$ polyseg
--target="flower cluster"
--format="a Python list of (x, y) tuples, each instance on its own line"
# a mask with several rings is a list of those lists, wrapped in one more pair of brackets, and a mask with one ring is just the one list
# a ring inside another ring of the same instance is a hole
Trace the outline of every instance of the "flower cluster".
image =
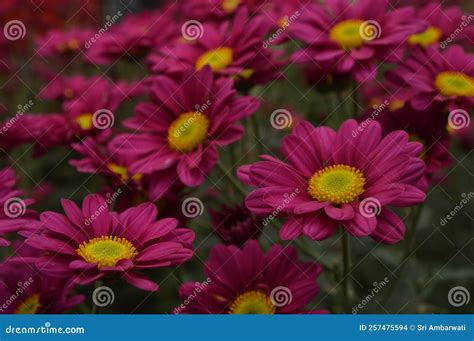
[[(102, 284), (122, 291), (124, 281), (136, 289), (158, 292), (160, 309), (170, 312), (205, 314), (276, 314), (350, 312), (352, 279), (349, 244), (356, 238), (371, 237), (362, 243), (396, 253), (397, 247), (385, 245), (401, 243), (411, 252), (418, 215), (433, 187), (445, 183), (454, 160), (452, 139), (469, 152), (473, 144), (469, 113), (474, 106), (474, 58), (471, 52), (473, 32), (460, 6), (446, 7), (436, 0), (419, 5), (379, 0), (282, 1), (278, 0), (189, 0), (180, 2), (166, 1), (157, 9), (132, 12), (124, 4), (108, 7), (86, 5), (74, 16), (53, 1), (44, 8), (45, 17), (55, 21), (38, 27), (22, 12), (0, 38), (0, 76), (6, 80), (0, 95), (0, 244), (3, 258), (0, 268), (0, 313), (59, 313), (87, 308), (84, 292)], [(318, 241), (337, 240), (337, 231), (342, 232), (342, 254), (327, 261), (325, 254), (335, 254), (333, 246)], [(1, 4), (0, 17), (6, 21), (14, 15), (13, 7)], [(332, 298), (317, 300), (321, 277)], [(82, 10), (96, 14), (104, 21), (85, 19)], [(205, 275), (205, 285), (195, 282)]]

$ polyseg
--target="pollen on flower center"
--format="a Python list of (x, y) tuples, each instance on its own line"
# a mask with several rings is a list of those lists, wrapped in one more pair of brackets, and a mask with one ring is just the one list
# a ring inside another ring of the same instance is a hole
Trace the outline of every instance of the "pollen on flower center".
[(138, 182), (143, 178), (143, 174), (137, 174), (133, 175), (130, 177), (129, 173), (126, 167), (121, 166), (114, 163), (109, 163), (107, 166), (110, 170), (112, 172), (118, 176), (122, 182), (125, 182), (131, 179), (136, 182)]
[(93, 114), (91, 113), (85, 113), (80, 115), (75, 118), (75, 122), (79, 125), (82, 130), (88, 130), (92, 128), (93, 124)]
[(350, 19), (338, 23), (332, 27), (329, 33), (329, 39), (335, 42), (345, 49), (348, 50), (359, 47), (363, 44), (364, 40), (360, 32), (361, 25), (363, 24), (363, 20), (354, 19)]
[(222, 9), (227, 13), (233, 13), (240, 3), (240, 0), (223, 0), (222, 3)]
[(338, 204), (354, 202), (364, 191), (364, 187), (366, 180), (362, 172), (357, 168), (346, 165), (331, 165), (316, 172), (309, 181), (307, 192), (315, 199), (319, 201), (328, 201), (334, 204)]
[(89, 263), (97, 263), (98, 267), (111, 266), (115, 266), (117, 262), (123, 259), (133, 259), (138, 253), (137, 249), (126, 239), (115, 236), (101, 236), (101, 237), (90, 239), (89, 241), (82, 243), (76, 251), (83, 259)]
[(438, 28), (434, 26), (429, 26), (425, 31), (415, 34), (411, 35), (408, 40), (409, 43), (413, 45), (420, 45), (424, 47), (426, 47), (438, 42), (442, 35), (442, 31)]
[(15, 314), (36, 314), (38, 311), (40, 307), (40, 298), (39, 294), (33, 294), (23, 301), (21, 303), (15, 310)]
[(442, 95), (447, 96), (474, 96), (474, 78), (471, 77), (461, 72), (449, 71), (445, 71), (437, 74), (435, 81), (435, 85)]
[(182, 152), (189, 152), (195, 149), (205, 141), (207, 137), (209, 125), (209, 120), (205, 115), (199, 112), (188, 112), (180, 115), (177, 119), (173, 121), (168, 130), (168, 143), (171, 149)]
[(209, 65), (214, 72), (224, 69), (231, 65), (233, 61), (233, 49), (226, 47), (220, 47), (206, 52), (200, 56), (196, 62), (195, 66), (197, 70), (201, 70), (204, 66)]
[(228, 314), (274, 314), (276, 309), (276, 308), (272, 302), (270, 297), (260, 291), (254, 290), (252, 291), (248, 291), (240, 295), (234, 300), (229, 309)]

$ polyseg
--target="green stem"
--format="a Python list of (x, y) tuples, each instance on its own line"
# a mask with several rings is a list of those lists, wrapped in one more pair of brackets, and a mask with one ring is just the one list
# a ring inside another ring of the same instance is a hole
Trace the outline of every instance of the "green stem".
[(220, 170), (223, 174), (229, 181), (237, 191), (239, 191), (244, 197), (247, 195), (247, 191), (246, 190), (234, 176), (228, 171), (225, 168), (222, 164), (223, 163), (218, 162), (217, 165)]
[(350, 307), (350, 281), (351, 259), (350, 242), (350, 238), (347, 232), (343, 228), (341, 231), (342, 260), (343, 258), (343, 272), (342, 277), (344, 293), (346, 304)]
[(356, 81), (352, 81), (351, 92), (352, 106), (353, 104), (352, 111), (352, 118), (357, 119), (359, 115), (359, 100)]

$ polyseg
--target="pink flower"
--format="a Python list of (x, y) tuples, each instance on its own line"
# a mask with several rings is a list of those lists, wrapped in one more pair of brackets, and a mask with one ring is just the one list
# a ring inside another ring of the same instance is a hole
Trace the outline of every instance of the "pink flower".
[(79, 28), (74, 28), (68, 31), (60, 30), (50, 30), (43, 36), (37, 39), (36, 46), (39, 55), (45, 58), (58, 57), (62, 58), (77, 55), (84, 49), (84, 45), (87, 39), (89, 39), (96, 33), (95, 30)]
[(178, 220), (171, 218), (157, 220), (157, 210), (155, 204), (147, 203), (130, 208), (121, 213), (109, 211), (107, 202), (101, 196), (93, 194), (85, 198), (81, 209), (71, 201), (63, 199), (62, 204), (66, 215), (53, 212), (43, 212), (37, 225), (37, 232), (27, 238), (26, 244), (46, 252), (35, 261), (38, 268), (52, 275), (71, 278), (76, 284), (89, 284), (109, 274), (117, 274), (130, 284), (144, 290), (155, 291), (159, 289), (157, 284), (134, 270), (146, 269), (180, 265), (191, 258), (193, 254), (191, 243), (194, 239), (194, 233), (190, 229), (177, 228)]
[(121, 156), (136, 159), (129, 168), (131, 173), (152, 174), (156, 177), (152, 186), (159, 199), (170, 187), (179, 180), (187, 186), (197, 186), (204, 182), (206, 176), (216, 164), (218, 147), (226, 146), (240, 139), (244, 131), (243, 127), (236, 124), (238, 120), (249, 116), (257, 110), (259, 103), (254, 97), (237, 97), (231, 80), (223, 78), (218, 80), (215, 79), (210, 68), (206, 67), (200, 72), (185, 72), (178, 81), (165, 76), (158, 77), (152, 87), (152, 102), (138, 104), (134, 117), (125, 121), (124, 125), (136, 133), (120, 135), (111, 142), (111, 150)]
[(304, 122), (297, 126), (290, 135), (284, 138), (281, 150), (288, 162), (284, 162), (269, 156), (263, 156), (264, 161), (241, 167), (238, 172), (239, 177), (244, 183), (258, 187), (246, 197), (246, 205), (253, 212), (263, 215), (280, 215), (286, 219), (280, 231), (280, 237), (284, 240), (291, 240), (303, 235), (315, 240), (322, 240), (331, 236), (339, 224), (352, 235), (357, 237), (370, 236), (374, 239), (386, 243), (395, 243), (403, 239), (405, 229), (403, 221), (387, 206), (405, 207), (421, 203), (425, 200), (425, 193), (415, 186), (425, 172), (425, 164), (418, 156), (423, 146), (416, 142), (408, 142), (408, 134), (402, 131), (394, 131), (383, 138), (380, 123), (372, 122), (365, 127), (359, 126), (355, 120), (349, 120), (344, 122), (337, 132), (327, 127), (313, 127), (309, 122)]
[[(460, 6), (453, 6), (444, 8), (439, 1), (432, 1), (421, 8), (417, 10), (416, 18), (422, 20), (424, 27), (418, 32), (410, 36), (408, 40), (410, 45), (426, 47), (436, 45), (444, 48), (452, 42), (459, 42), (465, 40), (468, 44), (474, 37), (474, 29), (467, 21), (468, 15), (463, 15)], [(453, 34), (453, 38), (449, 37)]]
[[(0, 313), (5, 314), (56, 314), (61, 313), (76, 306), (85, 300), (84, 295), (73, 295), (72, 291), (75, 287), (68, 279), (49, 276), (43, 273), (28, 261), (40, 256), (41, 252), (28, 246), (23, 243), (16, 243), (14, 251), (15, 257), (9, 259), (0, 265), (0, 285), (2, 289), (0, 292), (0, 302), (4, 303), (0, 308)], [(8, 305), (5, 303), (12, 302)]]
[(0, 246), (5, 246), (10, 245), (10, 242), (2, 237), (6, 234), (11, 232), (29, 230), (30, 225), (36, 217), (36, 212), (29, 210), (26, 208), (33, 203), (33, 199), (21, 199), (24, 193), (20, 190), (16, 188), (17, 184), (17, 179), (13, 169), (7, 167), (0, 170)]
[(294, 22), (291, 29), (295, 37), (305, 43), (305, 47), (301, 50), (296, 52), (293, 58), (299, 64), (325, 64), (335, 68), (335, 72), (342, 74), (352, 73), (357, 81), (362, 82), (368, 79), (373, 79), (377, 73), (377, 66), (376, 61), (396, 61), (402, 59), (406, 39), (419, 26), (412, 23), (414, 8), (406, 8), (389, 10), (387, 1), (360, 0), (353, 4), (347, 0), (328, 0), (324, 6), (314, 4), (310, 4), (303, 8), (301, 18)]
[(454, 110), (460, 108), (468, 109), (474, 107), (474, 59), (473, 55), (465, 52), (461, 46), (453, 46), (444, 51), (440, 51), (434, 48), (422, 49), (413, 50), (409, 59), (386, 76), (397, 85), (404, 87), (410, 91), (411, 95), (411, 102), (414, 108), (420, 110), (426, 109), (430, 106), (440, 103), (444, 103), (448, 105), (449, 110)]
[(261, 15), (249, 19), (246, 9), (238, 12), (232, 24), (228, 22), (218, 23), (203, 23), (202, 38), (190, 41), (186, 40), (186, 36), (181, 40), (160, 50), (149, 58), (154, 72), (174, 74), (179, 73), (185, 70), (200, 70), (209, 65), (215, 74), (224, 77), (232, 77), (237, 83), (264, 84), (281, 77), (280, 69), (285, 63), (279, 60), (282, 52), (263, 47), (263, 42), (271, 31), (272, 25)]
[[(203, 283), (189, 282), (182, 285), (180, 289), (180, 297), (190, 302), (186, 305), (182, 305), (174, 309), (174, 313), (213, 314), (284, 314), (306, 313), (305, 308), (320, 290), (316, 280), (321, 272), (321, 267), (315, 263), (298, 261), (297, 251), (293, 248), (274, 245), (264, 254), (256, 241), (250, 241), (241, 249), (235, 246), (226, 246), (218, 245), (213, 248), (204, 269), (207, 279)], [(325, 311), (315, 310), (308, 313), (324, 313)]]

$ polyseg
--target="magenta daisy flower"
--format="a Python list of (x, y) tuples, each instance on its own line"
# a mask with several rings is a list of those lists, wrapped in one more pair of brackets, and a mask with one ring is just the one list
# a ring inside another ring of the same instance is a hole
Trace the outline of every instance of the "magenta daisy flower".
[(111, 142), (111, 150), (119, 155), (137, 160), (131, 164), (130, 171), (134, 174), (150, 174), (158, 172), (154, 186), (157, 193), (163, 193), (179, 179), (186, 186), (199, 186), (218, 161), (217, 149), (239, 140), (243, 133), (243, 127), (235, 122), (254, 113), (260, 104), (254, 97), (237, 97), (231, 80), (223, 78), (215, 80), (210, 68), (206, 67), (201, 72), (185, 72), (179, 81), (164, 76), (158, 77), (152, 88), (152, 102), (138, 104), (134, 117), (125, 121), (124, 125), (137, 133), (120, 135)]
[(417, 142), (408, 142), (408, 134), (402, 131), (394, 131), (383, 138), (380, 123), (372, 122), (365, 127), (359, 126), (355, 120), (349, 120), (344, 122), (337, 132), (327, 127), (313, 127), (309, 122), (304, 122), (297, 126), (290, 135), (284, 138), (281, 150), (288, 162), (284, 162), (269, 156), (264, 156), (264, 161), (241, 167), (238, 173), (239, 177), (244, 183), (258, 187), (246, 197), (246, 205), (253, 212), (264, 215), (273, 215), (278, 214), (287, 218), (280, 231), (280, 237), (284, 240), (291, 240), (303, 235), (315, 240), (322, 240), (331, 236), (339, 224), (353, 236), (369, 236), (385, 243), (396, 243), (403, 238), (405, 229), (403, 221), (387, 206), (410, 206), (423, 202), (426, 194), (415, 186), (424, 173), (425, 169), (424, 161), (412, 155), (420, 154), (423, 146)]
[[(250, 241), (241, 249), (235, 246), (227, 246), (217, 245), (211, 251), (210, 257), (205, 266), (206, 281), (202, 283), (191, 282), (183, 284), (180, 289), (180, 296), (186, 303), (174, 309), (174, 313), (211, 314), (283, 314), (305, 313), (305, 307), (316, 297), (319, 290), (316, 280), (321, 272), (321, 267), (315, 263), (298, 261), (297, 251), (293, 248), (274, 245), (264, 254), (256, 241)], [(318, 313), (325, 312), (315, 310), (310, 313)]]
[(12, 232), (26, 230), (36, 217), (36, 212), (29, 210), (26, 208), (33, 203), (33, 199), (22, 199), (23, 193), (21, 190), (17, 189), (17, 179), (14, 170), (8, 167), (0, 170), (0, 246), (5, 246), (10, 245), (10, 242), (2, 237), (6, 234)]
[(0, 265), (0, 302), (4, 302), (0, 307), (0, 313), (5, 314), (58, 314), (75, 307), (86, 299), (83, 295), (74, 295), (72, 292), (74, 285), (66, 279), (49, 276), (40, 272), (34, 265), (29, 263), (27, 259), (34, 258), (40, 256), (40, 252), (23, 244), (17, 244), (15, 248), (15, 257)]
[[(423, 145), (423, 150), (421, 157), (426, 164), (425, 174), (415, 185), (422, 190), (426, 191), (429, 184), (438, 182), (441, 178), (441, 171), (449, 167), (452, 163), (452, 159), (449, 149), (451, 138), (446, 128), (447, 124), (446, 116), (444, 115), (442, 106), (432, 107), (428, 110), (420, 111), (414, 110), (409, 103), (400, 108), (396, 108), (396, 100), (393, 105), (383, 106), (378, 109), (367, 111), (359, 121), (366, 122), (373, 119), (381, 123), (383, 135), (399, 130), (404, 130), (409, 134), (410, 140), (418, 142)], [(417, 153), (412, 155), (416, 157)]]
[(259, 236), (263, 227), (263, 218), (259, 218), (246, 208), (245, 206), (241, 205), (234, 207), (225, 205), (221, 206), (219, 211), (209, 209), (209, 213), (211, 217), (212, 225), (213, 230), (226, 245), (235, 245), (241, 247), (250, 239), (258, 239)]
[(206, 66), (210, 66), (214, 73), (220, 76), (231, 77), (238, 82), (254, 84), (264, 84), (281, 77), (280, 69), (285, 63), (279, 60), (283, 52), (262, 47), (267, 34), (271, 33), (272, 26), (262, 15), (249, 18), (246, 9), (238, 12), (232, 24), (227, 21), (222, 23), (208, 23), (203, 25), (203, 36), (191, 42), (185, 39), (178, 41), (174, 44), (166, 47), (150, 57), (153, 72), (176, 74), (186, 70), (201, 70)]
[(447, 103), (449, 110), (454, 110), (460, 108), (464, 108), (468, 109), (474, 107), (474, 56), (465, 52), (461, 46), (453, 46), (444, 51), (440, 51), (434, 48), (424, 50), (420, 49), (414, 50), (406, 62), (387, 75), (387, 78), (392, 81), (397, 85), (410, 89), (411, 95), (411, 102), (414, 108), (420, 110), (426, 109), (431, 105), (439, 103)]
[(147, 203), (130, 208), (121, 213), (109, 211), (107, 202), (101, 196), (93, 194), (85, 198), (81, 209), (71, 201), (63, 199), (62, 204), (66, 215), (50, 212), (42, 213), (37, 227), (38, 232), (27, 239), (26, 243), (33, 247), (47, 252), (36, 260), (37, 267), (48, 274), (71, 278), (76, 284), (89, 284), (109, 274), (116, 274), (132, 285), (144, 290), (157, 291), (159, 285), (134, 270), (155, 268), (180, 265), (191, 258), (193, 254), (192, 245), (194, 234), (190, 229), (177, 228), (178, 220), (171, 218), (157, 220), (157, 210), (155, 204)]
[(377, 72), (376, 60), (387, 61), (396, 61), (402, 58), (404, 43), (409, 35), (415, 32), (415, 26), (411, 23), (414, 13), (414, 8), (405, 8), (393, 10), (389, 10), (387, 1), (360, 0), (353, 4), (347, 0), (330, 0), (324, 6), (310, 4), (303, 8), (301, 18), (295, 21), (291, 28), (295, 37), (307, 45), (301, 50), (296, 52), (293, 58), (297, 62), (302, 64), (311, 63), (323, 63), (335, 66), (335, 72), (342, 74), (353, 73), (355, 78), (360, 82), (374, 78)]
[(411, 45), (426, 47), (434, 45), (441, 45), (443, 48), (452, 42), (457, 42), (474, 37), (474, 28), (470, 27), (466, 21), (468, 16), (463, 16), (460, 6), (452, 6), (444, 9), (439, 1), (435, 1), (429, 3), (417, 10), (416, 18), (422, 21), (425, 26), (423, 29), (409, 37), (408, 42)]
[[(177, 27), (171, 13), (158, 11), (144, 11), (137, 14), (127, 16), (108, 30), (102, 36), (92, 35), (90, 40), (86, 44), (87, 50), (86, 55), (86, 59), (95, 64), (109, 64), (119, 59), (127, 59), (137, 62), (148, 54), (152, 48), (165, 44), (177, 37), (179, 33), (179, 27)], [(111, 18), (111, 21), (117, 21), (121, 18)]]
[(68, 31), (60, 30), (50, 30), (43, 36), (37, 39), (36, 45), (36, 49), (39, 55), (46, 58), (53, 57), (58, 57), (62, 58), (67, 57), (71, 57), (81, 52), (84, 48), (84, 43), (96, 33), (94, 29), (74, 28)]

